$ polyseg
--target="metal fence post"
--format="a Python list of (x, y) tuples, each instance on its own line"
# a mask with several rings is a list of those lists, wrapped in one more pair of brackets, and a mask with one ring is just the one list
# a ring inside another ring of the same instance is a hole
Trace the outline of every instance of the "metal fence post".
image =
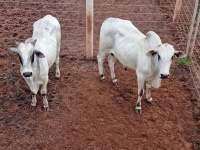
[(196, 0), (195, 2), (195, 6), (194, 10), (191, 24), (190, 29), (190, 31), (188, 35), (188, 38), (186, 50), (186, 54), (190, 59), (192, 56), (194, 47), (197, 33), (199, 25), (200, 15), (200, 4), (199, 0)]
[(89, 59), (93, 58), (93, 0), (86, 0), (86, 58)]

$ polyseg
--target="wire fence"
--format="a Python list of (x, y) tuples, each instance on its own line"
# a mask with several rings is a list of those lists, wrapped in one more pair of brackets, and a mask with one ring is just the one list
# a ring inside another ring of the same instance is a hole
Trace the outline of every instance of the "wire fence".
[[(0, 40), (5, 44), (0, 44), (0, 48), (4, 50), (11, 46), (15, 46), (13, 40), (23, 41), (31, 36), (32, 32), (32, 24), (40, 18), (48, 14), (55, 16), (60, 21), (62, 32), (61, 55), (67, 55), (80, 57), (85, 56), (86, 40), (86, 12), (85, 14), (86, 7), (85, 0), (34, 0), (34, 2), (29, 0), (0, 0), (0, 30)], [(130, 20), (139, 30), (145, 34), (149, 31), (155, 31), (161, 38), (164, 44), (166, 42), (172, 44), (178, 50), (185, 51), (190, 24), (194, 7), (194, 0), (184, 0), (181, 9), (181, 11), (176, 20), (172, 22), (176, 0), (148, 0), (144, 1), (136, 0), (125, 0), (121, 1), (115, 0), (94, 0), (94, 56), (95, 58), (98, 52), (100, 26), (104, 20), (110, 17), (115, 17)], [(200, 79), (199, 75), (200, 69), (200, 52), (197, 50), (200, 48), (200, 44), (199, 40), (200, 36), (199, 31), (198, 33), (193, 58), (194, 62), (195, 62), (191, 68), (192, 75), (198, 95), (200, 88)]]
[[(176, 35), (176, 39), (178, 42), (178, 46), (185, 51), (186, 49), (188, 37), (189, 29), (190, 31), (190, 26), (193, 14), (195, 4), (195, 0), (183, 0), (182, 3), (182, 7), (180, 13), (177, 18), (177, 19), (174, 23), (178, 34)], [(199, 52), (200, 45), (200, 41), (199, 43), (200, 37), (200, 32), (198, 28), (197, 38), (196, 38), (194, 51), (192, 56), (192, 60), (193, 62), (191, 67), (190, 68), (191, 73), (191, 77), (193, 80), (195, 88), (196, 91), (200, 102), (200, 50)], [(167, 2), (171, 8), (170, 7), (171, 12), (173, 12), (175, 7), (174, 8), (175, 4), (176, 1), (167, 0)]]
[[(85, 28), (86, 24), (85, 1), (71, 0), (70, 1), (66, 0), (56, 1), (57, 0), (41, 1), (37, 0), (31, 3), (29, 0), (0, 0), (0, 12), (2, 15), (0, 16), (1, 26), (2, 32), (0, 32), (0, 39), (8, 44), (7, 46), (13, 45), (13, 39), (15, 39), (23, 41), (31, 35), (32, 31), (32, 23), (47, 14), (51, 14), (58, 18), (61, 24), (62, 30), (62, 49), (65, 49), (67, 54), (72, 55), (80, 54), (84, 55), (86, 46), (85, 43), (86, 39)], [(170, 6), (164, 5), (161, 7), (158, 5), (157, 0), (148, 0), (144, 2), (127, 0), (120, 2), (113, 0), (99, 0), (94, 2), (94, 55), (96, 55), (98, 50), (99, 35), (100, 27), (103, 21), (109, 17), (116, 17), (126, 19), (132, 21), (136, 27), (140, 30), (145, 33), (151, 30), (155, 31), (162, 38), (164, 42), (169, 42), (170, 38), (171, 40), (176, 29), (167, 27), (167, 25), (171, 20), (170, 15), (162, 9), (166, 9)], [(30, 4), (32, 8), (30, 11)]]

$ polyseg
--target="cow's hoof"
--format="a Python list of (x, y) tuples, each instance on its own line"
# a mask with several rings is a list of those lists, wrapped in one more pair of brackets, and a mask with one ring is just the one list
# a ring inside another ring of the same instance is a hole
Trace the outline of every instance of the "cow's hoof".
[(142, 109), (135, 109), (135, 113), (138, 114), (142, 114)]
[(30, 105), (30, 110), (33, 110), (37, 107), (35, 106)]
[(101, 78), (99, 79), (102, 83), (105, 79), (105, 77)]
[(50, 110), (50, 108), (48, 107), (44, 107), (44, 111), (46, 112)]
[(116, 78), (112, 79), (113, 86), (114, 85), (118, 85), (119, 84), (117, 79)]
[(113, 85), (119, 85), (119, 83), (117, 82), (112, 82)]
[(100, 75), (99, 77), (100, 81), (104, 81), (105, 78), (104, 75)]
[(151, 96), (151, 98), (146, 100), (149, 104), (153, 104), (154, 102), (152, 98)]
[(55, 76), (57, 79), (60, 78), (60, 73), (58, 71)]

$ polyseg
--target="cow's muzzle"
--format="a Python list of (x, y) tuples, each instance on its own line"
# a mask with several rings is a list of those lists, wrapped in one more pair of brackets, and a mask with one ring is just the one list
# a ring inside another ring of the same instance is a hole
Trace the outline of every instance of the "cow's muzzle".
[(169, 74), (160, 74), (160, 78), (163, 79), (169, 78)]
[(24, 72), (23, 75), (25, 77), (31, 77), (32, 76), (32, 72)]

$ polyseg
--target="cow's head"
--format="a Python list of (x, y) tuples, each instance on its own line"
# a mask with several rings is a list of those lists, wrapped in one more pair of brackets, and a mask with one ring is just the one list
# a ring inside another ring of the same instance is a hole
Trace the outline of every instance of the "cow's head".
[(169, 75), (169, 70), (174, 56), (175, 57), (183, 57), (186, 55), (184, 54), (183, 53), (179, 51), (175, 51), (172, 45), (166, 43), (159, 46), (158, 50), (152, 50), (147, 53), (148, 56), (153, 57), (154, 61), (155, 60), (153, 65), (157, 68), (158, 68), (159, 72), (159, 76), (161, 79), (168, 78), (170, 74)]
[(9, 48), (9, 50), (18, 54), (21, 65), (21, 73), (23, 77), (32, 77), (33, 71), (33, 64), (35, 60), (35, 56), (39, 57), (40, 58), (44, 57), (44, 55), (40, 52), (36, 50), (35, 49), (35, 45), (37, 41), (38, 40), (34, 40), (30, 42), (20, 42), (20, 43), (16, 41), (15, 40), (16, 47)]

